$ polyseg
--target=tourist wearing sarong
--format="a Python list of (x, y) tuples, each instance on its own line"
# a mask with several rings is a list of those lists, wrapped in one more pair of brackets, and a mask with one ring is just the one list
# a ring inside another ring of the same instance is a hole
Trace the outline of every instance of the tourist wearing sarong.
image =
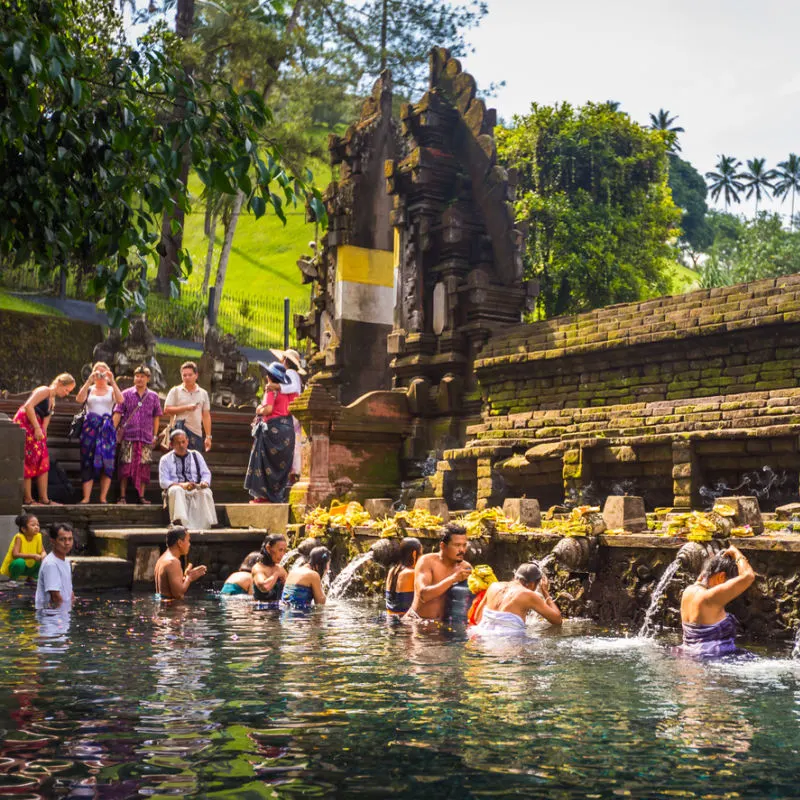
[(157, 394), (147, 388), (150, 377), (150, 369), (142, 365), (134, 370), (134, 386), (122, 392), (123, 401), (115, 407), (113, 418), (117, 430), (118, 452), (118, 476), (120, 483), (120, 504), (125, 504), (128, 482), (132, 482), (137, 493), (140, 503), (147, 504), (151, 502), (145, 498), (145, 492), (150, 479), (150, 467), (153, 447), (157, 436), (159, 423), (162, 412), (160, 400)]
[[(285, 351), (275, 350), (271, 351), (286, 369), (286, 375), (289, 380), (286, 384), (270, 381), (266, 389), (284, 394), (290, 394), (299, 395), (303, 390), (301, 377), (307, 374), (302, 365), (302, 360), (298, 352), (292, 348)], [(295, 445), (294, 456), (290, 475), (294, 477), (290, 481), (295, 479), (301, 474), (301, 448), (302, 430), (299, 420), (293, 415), (292, 419), (295, 432)]]
[(478, 622), (474, 630), (477, 634), (506, 636), (525, 633), (527, 616), (532, 610), (554, 625), (562, 625), (562, 616), (555, 602), (549, 594), (548, 581), (537, 563), (533, 562), (520, 565), (515, 572), (513, 580), (506, 582), (495, 581), (488, 586), (483, 600), (474, 615)]
[(736, 547), (732, 546), (723, 552), (715, 555), (706, 560), (695, 583), (684, 589), (681, 602), (681, 616), (683, 632), (683, 643), (679, 651), (685, 654), (702, 658), (712, 658), (746, 652), (735, 646), (736, 620), (726, 609), (726, 605), (749, 588), (755, 580), (755, 574), (746, 557)]
[[(262, 404), (255, 409), (258, 417), (252, 428), (253, 443), (244, 484), (244, 488), (251, 494), (251, 503), (286, 503), (289, 477), (294, 457), (295, 437), (293, 420), (288, 411), (289, 405), (296, 396), (295, 392), (287, 394), (266, 390)], [(274, 383), (285, 385), (289, 380), (284, 365), (274, 363), (265, 367), (268, 377)]]
[(175, 428), (170, 435), (172, 450), (161, 458), (159, 464), (159, 481), (164, 494), (164, 502), (168, 507), (170, 522), (195, 530), (206, 530), (217, 524), (217, 516), (211, 488), (211, 473), (202, 454), (189, 448), (187, 434), (181, 429)]
[(83, 496), (80, 504), (89, 504), (94, 481), (99, 478), (100, 484), (99, 502), (103, 504), (107, 503), (107, 497), (115, 466), (116, 444), (116, 430), (112, 418), (115, 405), (123, 402), (123, 396), (106, 362), (96, 362), (93, 367), (91, 374), (79, 391), (76, 398), (77, 402), (84, 403), (86, 412), (80, 434), (80, 454), (82, 489)]
[(39, 503), (46, 505), (51, 503), (48, 494), (48, 475), (50, 468), (50, 460), (47, 442), (47, 432), (51, 417), (55, 409), (55, 401), (66, 397), (75, 388), (75, 379), (68, 373), (62, 373), (56, 377), (50, 385), (37, 387), (15, 414), (13, 421), (25, 431), (25, 443), (23, 473), (23, 504), (33, 504), (32, 483), (36, 483)]

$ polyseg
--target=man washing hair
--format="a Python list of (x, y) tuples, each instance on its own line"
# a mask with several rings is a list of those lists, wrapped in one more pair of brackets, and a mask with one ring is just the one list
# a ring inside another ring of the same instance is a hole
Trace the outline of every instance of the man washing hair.
[(549, 594), (549, 583), (538, 564), (532, 562), (520, 565), (515, 572), (513, 580), (508, 582), (495, 582), (489, 586), (482, 604), (478, 609), (476, 615), (478, 622), (476, 630), (482, 633), (500, 634), (506, 635), (525, 631), (527, 614), (533, 610), (553, 625), (561, 625), (562, 616), (555, 602)]

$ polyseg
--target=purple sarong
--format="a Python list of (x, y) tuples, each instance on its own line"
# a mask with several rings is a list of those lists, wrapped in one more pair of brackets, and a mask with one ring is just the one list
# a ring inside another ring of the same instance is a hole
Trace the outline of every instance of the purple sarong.
[(680, 650), (686, 654), (703, 658), (713, 658), (746, 652), (738, 648), (735, 643), (737, 624), (736, 619), (731, 613), (727, 613), (725, 617), (717, 623), (710, 625), (705, 625), (693, 623), (683, 623), (683, 644)]

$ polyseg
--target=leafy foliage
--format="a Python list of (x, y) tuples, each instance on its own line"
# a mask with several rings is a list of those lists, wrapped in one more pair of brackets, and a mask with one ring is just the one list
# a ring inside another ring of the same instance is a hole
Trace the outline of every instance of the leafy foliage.
[(673, 204), (667, 184), (667, 136), (662, 132), (643, 129), (605, 102), (575, 109), (569, 103), (552, 107), (534, 104), (529, 115), (515, 118), (511, 129), (498, 131), (498, 154), (506, 166), (518, 170), (517, 218), (528, 225), (525, 256), (528, 272), (540, 281), (539, 309), (548, 316), (583, 311), (613, 303), (631, 301), (668, 290), (666, 269), (670, 261), (669, 238), (675, 235), (680, 213)]
[[(17, 263), (32, 260), (46, 271), (65, 265), (92, 270), (94, 289), (105, 294), (110, 324), (120, 326), (132, 310), (143, 310), (147, 291), (145, 262), (156, 255), (159, 216), (171, 199), (188, 211), (191, 197), (181, 179), (182, 152), (188, 152), (202, 182), (221, 194), (245, 193), (248, 207), (259, 217), (270, 208), (282, 219), (284, 206), (306, 196), (321, 218), (325, 214), (319, 195), (284, 170), (278, 148), (263, 141), (261, 133), (272, 116), (258, 91), (236, 92), (229, 84), (191, 80), (164, 43), (152, 40), (137, 50), (97, 39), (98, 24), (119, 25), (111, 7), (78, 0), (6, 1), (0, 7), (0, 164), (0, 255)], [(192, 268), (186, 252), (180, 254), (184, 273)], [(183, 113), (173, 113), (179, 103)]]
[(701, 283), (704, 287), (721, 286), (800, 272), (800, 232), (787, 231), (782, 225), (780, 215), (763, 212), (751, 220), (743, 220), (733, 215), (712, 211), (709, 215), (709, 223), (714, 233), (714, 243), (709, 251), (708, 258), (700, 269)]
[(674, 203), (683, 211), (680, 223), (681, 231), (679, 242), (683, 249), (687, 249), (695, 253), (706, 250), (713, 241), (713, 232), (706, 219), (708, 208), (706, 201), (707, 189), (704, 179), (691, 163), (670, 152), (669, 159), (669, 185)]

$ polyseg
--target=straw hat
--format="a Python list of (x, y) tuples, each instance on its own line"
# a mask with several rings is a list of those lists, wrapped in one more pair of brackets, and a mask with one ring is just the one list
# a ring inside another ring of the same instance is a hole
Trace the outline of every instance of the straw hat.
[(294, 349), (280, 350), (274, 349), (270, 352), (279, 360), (285, 359), (290, 362), (290, 366), (296, 370), (299, 375), (303, 376), (307, 374), (306, 370), (303, 367), (303, 360), (298, 352)]

